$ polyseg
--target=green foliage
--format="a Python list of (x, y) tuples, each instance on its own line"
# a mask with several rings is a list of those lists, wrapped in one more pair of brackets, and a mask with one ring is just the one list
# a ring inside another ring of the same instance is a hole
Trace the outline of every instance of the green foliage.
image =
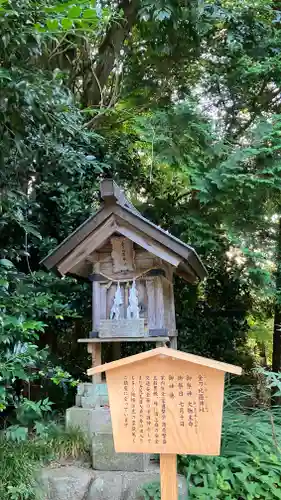
[(8, 427), (5, 433), (6, 436), (8, 440), (19, 442), (27, 440), (28, 436), (28, 428), (20, 425), (13, 425)]
[(74, 382), (69, 373), (65, 372), (58, 367), (54, 368), (47, 360), (48, 353), (46, 349), (39, 349), (37, 342), (46, 325), (45, 321), (47, 317), (66, 316), (75, 316), (75, 312), (59, 301), (58, 294), (54, 297), (51, 292), (41, 291), (35, 276), (27, 277), (17, 271), (14, 265), (5, 258), (0, 263), (0, 320), (1, 324), (0, 337), (0, 407), (2, 411), (9, 404), (16, 406), (19, 421), (25, 425), (28, 423), (25, 418), (26, 412), (32, 412), (40, 420), (42, 412), (50, 409), (48, 399), (37, 403), (33, 403), (25, 399), (17, 400), (14, 383), (18, 378), (29, 383), (40, 376), (49, 378), (57, 384)]
[(144, 498), (144, 500), (161, 500), (161, 492), (160, 483), (158, 482), (153, 482), (155, 483), (150, 483), (141, 487), (141, 492)]
[(228, 263), (224, 261), (219, 269), (213, 268), (206, 284), (195, 297), (193, 287), (187, 285), (183, 286), (177, 279), (175, 288), (177, 325), (179, 330), (179, 349), (213, 358), (227, 361), (236, 364), (242, 363), (247, 370), (253, 367), (252, 353), (246, 341), (249, 328), (247, 321), (247, 312), (251, 306), (251, 298), (249, 292), (248, 285), (242, 282), (234, 267), (228, 273), (225, 267)]
[[(1, 327), (0, 334), (0, 403), (2, 410), (9, 403), (16, 407), (15, 384), (20, 378), (30, 385), (38, 379), (52, 381), (58, 389), (76, 385), (73, 378), (82, 377), (89, 363), (82, 346), (77, 346), (77, 338), (87, 336), (90, 328), (90, 287), (73, 279), (60, 279), (39, 270), (39, 261), (91, 214), (98, 204), (98, 182), (103, 176), (110, 175), (121, 182), (144, 215), (196, 248), (208, 268), (210, 278), (198, 288), (176, 283), (176, 308), (181, 348), (241, 364), (249, 370), (257, 360), (265, 342), (270, 362), (272, 348), (269, 338), (274, 306), (280, 302), (275, 283), (275, 255), (276, 223), (271, 219), (279, 210), (280, 182), (279, 50), (280, 32), (278, 17), (273, 4), (258, 0), (253, 4), (247, 1), (197, 3), (149, 1), (117, 3), (83, 1), (79, 2), (14, 0), (1, 2), (0, 15), (1, 98), (0, 107), (0, 241), (1, 245), (0, 266)], [(41, 401), (47, 396), (42, 394), (35, 396)], [(60, 391), (53, 399), (62, 400)], [(54, 389), (48, 388), (49, 398)]]
[[(281, 434), (281, 415), (280, 408), (272, 410), (251, 408), (249, 404), (253, 399), (253, 394), (249, 391), (243, 391), (239, 388), (227, 388), (226, 392), (224, 408), (221, 457), (202, 457), (178, 456), (178, 471), (186, 476), (188, 489), (188, 498), (205, 500), (210, 499), (237, 500), (238, 498), (250, 500), (259, 499), (276, 499), (281, 497), (281, 492), (279, 479), (281, 470), (281, 451), (279, 445)], [(160, 491), (160, 486), (157, 482), (143, 486), (144, 496), (147, 500), (156, 500), (161, 498)], [(272, 376), (267, 373), (265, 381)], [(280, 381), (278, 375), (278, 386)]]
[[(272, 409), (258, 409), (249, 407), (253, 396), (248, 390), (244, 393), (240, 389), (234, 388), (226, 391), (224, 410), (221, 457), (179, 457), (179, 469), (186, 474), (189, 487), (190, 498), (199, 498), (203, 500), (209, 498), (234, 500), (241, 497), (251, 500), (262, 498), (281, 498), (281, 492), (278, 478), (281, 470), (281, 457), (279, 443), (281, 436), (281, 417), (280, 408)], [(266, 372), (265, 384), (270, 387), (270, 377), (273, 375)], [(280, 386), (279, 376), (277, 382)]]
[(39, 468), (41, 459), (44, 459), (50, 456), (50, 451), (46, 443), (34, 441), (29, 441), (21, 442), (17, 444), (13, 441), (2, 439), (0, 448), (1, 464), (0, 495), (3, 500), (36, 500), (40, 498), (38, 486), (36, 482), (35, 475)]
[(275, 396), (281, 396), (281, 374), (279, 373), (266, 371), (264, 368), (260, 367), (257, 370), (260, 375), (262, 375), (265, 382), (266, 387), (271, 390), (275, 388)]
[[(34, 272), (38, 267), (39, 253), (46, 253), (71, 225), (75, 226), (81, 212), (90, 209), (93, 185), (101, 168), (93, 152), (93, 145), (100, 141), (96, 135), (83, 128), (83, 118), (71, 94), (65, 85), (63, 72), (52, 70), (43, 62), (52, 42), (52, 36), (40, 35), (33, 29), (33, 25), (46, 15), (47, 2), (1, 2), (0, 24), (3, 35), (0, 44), (0, 50), (3, 70), (1, 84), (1, 164), (0, 232), (1, 248), (0, 274), (0, 310), (1, 322), (0, 345), (0, 404), (2, 409), (9, 405), (21, 408), (25, 400), (18, 402), (15, 386), (18, 380), (25, 381), (29, 385), (38, 378), (51, 380), (56, 384), (65, 388), (69, 382), (73, 384), (73, 379), (66, 370), (59, 367), (54, 369), (45, 346), (48, 342), (43, 342), (47, 325), (52, 320), (54, 329), (68, 318), (77, 316), (71, 294), (67, 293), (69, 281), (62, 283), (54, 277), (41, 272)], [(79, 185), (80, 199), (68, 191), (68, 186)], [(66, 216), (59, 229), (56, 223), (58, 211)], [(55, 228), (53, 233), (43, 230), (46, 226)], [(14, 37), (14, 33), (19, 33), (19, 38)], [(17, 269), (10, 261), (17, 263)], [(53, 363), (61, 362), (56, 358)], [(44, 240), (41, 233), (47, 236)]]
[(39, 436), (41, 435), (42, 425), (43, 425), (42, 421), (46, 413), (51, 411), (51, 403), (48, 398), (35, 402), (29, 400), (23, 397), (19, 402), (16, 403), (16, 421), (20, 423), (15, 425), (10, 425), (5, 431), (5, 435), (8, 439), (19, 442), (28, 439), (30, 433), (32, 432)]
[(34, 424), (34, 422), (42, 420), (45, 412), (50, 412), (52, 403), (50, 402), (48, 398), (40, 401), (34, 402), (24, 398), (20, 403), (17, 408), (17, 420), (23, 425), (27, 425)]
[(0, 483), (0, 494), (1, 500), (41, 500), (43, 495), (36, 478), (36, 474), (40, 473), (40, 467), (45, 463), (53, 459), (82, 457), (86, 455), (88, 451), (83, 435), (77, 430), (73, 429), (65, 430), (55, 423), (40, 427), (42, 431), (37, 433), (39, 437), (23, 441), (19, 440), (16, 443), (14, 440), (1, 438), (0, 445), (1, 474)]
[(252, 317), (248, 318), (249, 329), (248, 344), (251, 350), (251, 352), (255, 354), (257, 364), (262, 364), (266, 366), (271, 365), (272, 359), (272, 341), (273, 321), (272, 317), (268, 319), (265, 317), (258, 318), (258, 314), (256, 318)]
[(95, 33), (95, 36), (101, 35), (104, 28), (102, 21), (106, 24), (119, 21), (123, 18), (108, 7), (102, 7), (101, 3), (97, 2), (92, 2), (87, 0), (83, 0), (78, 3), (72, 2), (68, 2), (64, 3), (58, 2), (57, 3), (46, 7), (42, 10), (45, 15), (45, 20), (35, 24), (35, 27), (39, 33), (53, 33), (57, 34), (74, 33), (76, 34), (88, 32)]
[(281, 494), (279, 486), (280, 464), (280, 457), (273, 453), (249, 453), (244, 458), (228, 458), (220, 457), (216, 459), (212, 458), (208, 458), (195, 460), (188, 464), (188, 479), (191, 483), (190, 490), (190, 498), (194, 498), (203, 500), (212, 499), (236, 500), (239, 497), (251, 500), (261, 498), (280, 498)]

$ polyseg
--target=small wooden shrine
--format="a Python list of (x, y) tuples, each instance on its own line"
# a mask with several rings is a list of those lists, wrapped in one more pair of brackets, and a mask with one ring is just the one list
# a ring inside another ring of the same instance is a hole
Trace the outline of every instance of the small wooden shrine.
[[(89, 337), (77, 341), (88, 344), (88, 352), (92, 354), (92, 368), (102, 365), (101, 349), (102, 343), (111, 343), (114, 359), (121, 358), (120, 343), (125, 342), (137, 342), (154, 343), (157, 347), (169, 344), (171, 348), (177, 349), (177, 336), (174, 301), (173, 278), (176, 273), (191, 284), (205, 278), (206, 271), (197, 254), (192, 248), (142, 216), (127, 199), (121, 189), (111, 180), (103, 180), (100, 191), (103, 206), (87, 220), (41, 262), (49, 269), (56, 269), (62, 276), (67, 274), (88, 279), (92, 281), (92, 329), (89, 333)], [(116, 453), (114, 449), (107, 385), (101, 381), (101, 370), (92, 374), (92, 383), (82, 383), (78, 386), (75, 405), (66, 411), (66, 424), (74, 427), (78, 426), (88, 437), (91, 450), (93, 468), (101, 470), (119, 470), (145, 471), (149, 461), (149, 454)]]
[(139, 341), (154, 342), (158, 345), (163, 345), (169, 341), (172, 348), (177, 348), (177, 336), (175, 314), (173, 284), (173, 277), (175, 273), (192, 284), (206, 277), (206, 271), (194, 249), (143, 217), (127, 199), (120, 188), (111, 180), (103, 180), (100, 191), (103, 202), (101, 208), (68, 237), (41, 262), (48, 268), (56, 268), (61, 275), (69, 274), (80, 277), (89, 278), (92, 282), (92, 330), (87, 338), (78, 341), (88, 343), (88, 351), (92, 352), (93, 366), (101, 365), (101, 343), (108, 342)]

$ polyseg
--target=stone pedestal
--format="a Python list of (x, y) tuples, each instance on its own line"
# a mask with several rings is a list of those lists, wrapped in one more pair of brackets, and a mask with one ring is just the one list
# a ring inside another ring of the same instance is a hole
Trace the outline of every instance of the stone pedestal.
[(116, 453), (114, 449), (113, 435), (110, 411), (108, 404), (108, 396), (106, 384), (98, 384), (84, 383), (79, 385), (76, 398), (76, 406), (67, 409), (66, 414), (66, 426), (80, 429), (86, 437), (92, 456), (92, 463), (93, 469), (104, 471), (116, 471), (145, 472), (149, 464), (149, 455), (126, 453)]
[(88, 408), (93, 408), (107, 406), (109, 405), (109, 402), (107, 386), (105, 383), (96, 384), (92, 383), (82, 383), (78, 385), (76, 398), (75, 403), (77, 407)]
[(112, 434), (111, 416), (109, 408), (86, 408), (72, 407), (66, 410), (66, 426), (69, 427), (79, 428), (87, 438), (89, 446), (91, 446), (92, 440), (95, 434), (99, 433), (99, 432), (103, 433)]
[(114, 446), (113, 437), (111, 433), (96, 433), (92, 440), (92, 461), (93, 469), (102, 471), (119, 471), (140, 472), (144, 472), (148, 469), (150, 458), (150, 456), (146, 454), (124, 453), (115, 453)]

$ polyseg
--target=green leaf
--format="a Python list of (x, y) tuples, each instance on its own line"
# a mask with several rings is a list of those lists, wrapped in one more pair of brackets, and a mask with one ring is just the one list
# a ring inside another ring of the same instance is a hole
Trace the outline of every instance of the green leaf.
[(41, 24), (40, 23), (36, 23), (35, 25), (34, 23), (34, 27), (36, 31), (41, 32), (45, 32), (46, 30), (46, 28)]
[(8, 70), (1, 68), (0, 69), (0, 79), (12, 80), (12, 79)]
[(13, 268), (15, 267), (13, 263), (10, 260), (6, 259), (0, 259), (0, 265), (6, 268)]
[(56, 19), (48, 19), (46, 23), (49, 30), (50, 29), (51, 31), (58, 30), (59, 26), (59, 21)]
[(49, 429), (47, 425), (41, 422), (37, 421), (36, 420), (34, 428), (37, 435), (38, 436), (43, 438), (47, 438), (48, 436), (48, 431)]
[(33, 225), (27, 222), (25, 222), (21, 224), (27, 234), (31, 234), (40, 240), (42, 240), (42, 238), (41, 234), (37, 231)]
[(7, 439), (10, 439), (17, 442), (24, 441), (27, 439), (28, 435), (28, 428), (26, 427), (21, 426), (17, 425), (13, 425), (13, 426), (8, 427), (6, 431), (5, 432)]
[(3, 279), (0, 278), (0, 287), (2, 287), (6, 289), (10, 288), (9, 287), (9, 282), (7, 280)]
[(82, 10), (80, 6), (72, 6), (68, 12), (68, 17), (73, 19), (78, 18), (80, 17), (81, 13)]
[(97, 17), (96, 10), (94, 9), (86, 9), (83, 13), (83, 18), (88, 19), (96, 19)]
[(275, 487), (273, 486), (271, 490), (273, 494), (274, 497), (280, 499), (281, 499), (281, 489), (280, 491), (279, 486)]
[(46, 326), (46, 324), (40, 321), (33, 320), (23, 321), (22, 327), (24, 331), (31, 330), (40, 331), (44, 331), (44, 326)]
[(5, 326), (13, 325), (14, 326), (18, 326), (22, 324), (22, 320), (19, 318), (15, 316), (9, 315), (5, 315), (4, 318), (4, 322), (3, 322)]
[(94, 167), (95, 171), (101, 173), (103, 172), (103, 168), (96, 163), (95, 162)]
[(68, 30), (72, 29), (73, 25), (73, 21), (72, 20), (67, 18), (64, 18), (61, 20), (61, 24), (64, 30)]

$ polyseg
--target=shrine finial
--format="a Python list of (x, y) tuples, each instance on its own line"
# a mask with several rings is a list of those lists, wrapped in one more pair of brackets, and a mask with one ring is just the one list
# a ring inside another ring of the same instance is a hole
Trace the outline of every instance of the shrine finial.
[(100, 187), (100, 191), (101, 197), (105, 203), (111, 205), (116, 203), (124, 207), (128, 208), (135, 213), (140, 214), (137, 210), (129, 201), (126, 197), (123, 190), (119, 187), (113, 179), (105, 179), (101, 181)]

